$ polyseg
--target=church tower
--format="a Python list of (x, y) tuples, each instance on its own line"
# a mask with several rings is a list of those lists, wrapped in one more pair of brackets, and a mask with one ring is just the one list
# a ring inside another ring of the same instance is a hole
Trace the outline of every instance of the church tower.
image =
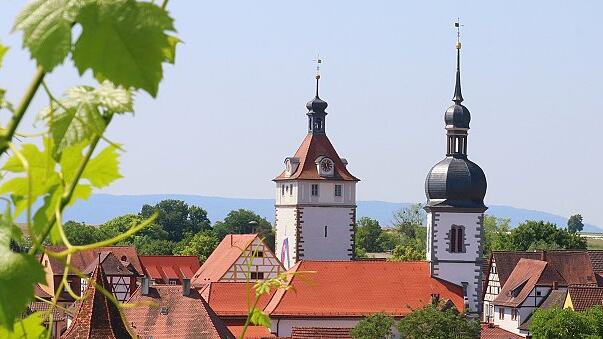
[(427, 261), (429, 262), (432, 276), (463, 286), (468, 313), (480, 314), (482, 248), (483, 240), (483, 216), (487, 208), (483, 203), (487, 186), (485, 174), (480, 167), (467, 158), (467, 139), (471, 116), (469, 111), (462, 103), (460, 72), (460, 56), (461, 44), (458, 40), (456, 45), (457, 53), (456, 83), (453, 99), (454, 104), (448, 108), (444, 116), (447, 139), (447, 148), (446, 157), (432, 168), (426, 178), (425, 187), (427, 202), (425, 209), (427, 213)]
[(359, 180), (348, 171), (346, 159), (340, 158), (326, 135), (326, 126), (325, 122), (327, 103), (319, 97), (319, 76), (317, 67), (315, 98), (307, 103), (308, 132), (294, 156), (285, 158), (284, 171), (274, 179), (276, 186), (276, 198), (275, 213), (276, 231), (275, 252), (287, 270), (302, 259), (329, 259), (348, 260), (354, 257), (354, 239), (356, 216), (356, 184)]

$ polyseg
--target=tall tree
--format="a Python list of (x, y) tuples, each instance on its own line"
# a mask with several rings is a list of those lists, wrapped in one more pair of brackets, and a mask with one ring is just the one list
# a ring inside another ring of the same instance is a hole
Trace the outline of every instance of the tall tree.
[(415, 226), (423, 226), (426, 218), (426, 214), (421, 203), (416, 203), (404, 208), (402, 208), (394, 212), (393, 219), (394, 226), (398, 229), (400, 233), (404, 234), (412, 238), (416, 236), (415, 232), (416, 230)]
[(530, 331), (534, 339), (548, 339), (599, 338), (603, 331), (601, 319), (603, 316), (600, 306), (598, 308), (581, 313), (568, 309), (553, 308), (547, 309), (538, 309), (533, 313), (530, 327)]
[(357, 323), (357, 324), (351, 331), (352, 338), (357, 339), (382, 339), (391, 338), (392, 334), (392, 327), (394, 324), (394, 319), (390, 316), (384, 313), (376, 313), (365, 318)]
[(176, 245), (173, 251), (174, 255), (194, 255), (198, 257), (201, 262), (204, 262), (214, 250), (220, 242), (212, 232), (206, 231), (194, 235), (190, 235), (177, 244)]
[(377, 220), (367, 217), (363, 217), (358, 220), (355, 238), (355, 244), (357, 248), (361, 248), (366, 252), (379, 252), (383, 250), (378, 240), (382, 232), (382, 230)]
[(207, 212), (201, 208), (196, 206), (190, 206), (183, 201), (178, 200), (166, 199), (153, 206), (146, 204), (143, 206), (139, 215), (142, 218), (146, 219), (150, 217), (156, 212), (158, 213), (156, 223), (162, 226), (164, 230), (168, 233), (168, 239), (176, 242), (182, 240), (188, 233), (192, 234), (211, 229), (211, 225), (207, 216)]
[(513, 249), (522, 251), (544, 249), (587, 249), (586, 240), (575, 233), (571, 233), (564, 229), (557, 228), (555, 224), (542, 221), (526, 221), (511, 231), (511, 242)]
[(96, 227), (86, 224), (73, 221), (69, 221), (63, 224), (65, 234), (69, 240), (72, 245), (85, 245), (94, 243), (104, 239), (101, 233)]
[(264, 218), (252, 211), (244, 209), (232, 210), (222, 221), (215, 222), (213, 232), (220, 241), (228, 234), (243, 234), (258, 233), (272, 250), (274, 250), (275, 233), (270, 223)]
[(483, 223), (484, 233), (484, 244), (483, 248), (484, 256), (489, 256), (493, 250), (508, 250), (512, 249), (510, 225), (510, 218), (499, 218), (489, 215), (485, 215)]
[(573, 233), (580, 232), (582, 231), (584, 226), (583, 222), (583, 218), (580, 214), (576, 214), (569, 217), (567, 224), (567, 227), (568, 231)]
[(400, 320), (398, 327), (401, 338), (416, 339), (430, 338), (435, 339), (470, 339), (479, 338), (480, 325), (478, 321), (472, 320), (463, 315), (458, 313), (456, 309), (448, 307), (444, 302), (437, 304), (430, 304), (423, 308), (415, 310)]

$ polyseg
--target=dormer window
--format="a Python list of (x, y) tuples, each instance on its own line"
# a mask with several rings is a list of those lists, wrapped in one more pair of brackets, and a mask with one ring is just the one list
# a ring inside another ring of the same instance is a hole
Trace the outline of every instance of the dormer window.
[(289, 176), (293, 175), (296, 171), (298, 169), (300, 160), (296, 157), (287, 157), (285, 160), (285, 171), (287, 176)]
[(325, 156), (321, 156), (316, 159), (316, 164), (318, 168), (318, 172), (320, 176), (324, 177), (328, 177), (333, 176), (334, 172), (334, 161), (329, 158)]

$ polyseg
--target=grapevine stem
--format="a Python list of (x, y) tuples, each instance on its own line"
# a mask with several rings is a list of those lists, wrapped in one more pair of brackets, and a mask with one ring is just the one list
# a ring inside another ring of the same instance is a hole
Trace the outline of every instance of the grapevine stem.
[(6, 130), (0, 135), (0, 155), (4, 154), (9, 147), (9, 143), (12, 139), (27, 109), (43, 80), (46, 73), (42, 67), (38, 66), (35, 74), (20, 103), (19, 104), (10, 120)]

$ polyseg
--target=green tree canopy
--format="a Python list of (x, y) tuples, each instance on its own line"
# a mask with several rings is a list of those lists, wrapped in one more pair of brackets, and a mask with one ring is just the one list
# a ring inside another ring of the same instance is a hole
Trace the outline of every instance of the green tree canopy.
[(155, 222), (160, 225), (168, 234), (168, 239), (177, 242), (181, 240), (188, 234), (192, 234), (211, 229), (210, 221), (207, 216), (207, 212), (201, 208), (196, 206), (189, 206), (185, 201), (168, 199), (160, 202), (153, 206), (145, 204), (142, 208), (139, 216), (144, 219), (151, 217), (155, 212), (159, 212)]
[(398, 325), (398, 329), (402, 338), (415, 339), (431, 338), (432, 339), (470, 339), (479, 338), (480, 325), (478, 321), (472, 320), (457, 312), (456, 309), (447, 307), (442, 303), (438, 304), (430, 304), (423, 308), (415, 310), (408, 315), (401, 319)]
[(357, 221), (356, 237), (355, 241), (358, 248), (362, 248), (366, 252), (379, 252), (383, 250), (378, 240), (382, 232), (382, 230), (377, 220), (367, 217), (362, 217)]
[(357, 323), (357, 324), (351, 331), (352, 338), (357, 339), (378, 339), (391, 338), (392, 334), (392, 327), (394, 324), (394, 319), (390, 316), (384, 313), (376, 313), (365, 318)]
[(569, 217), (567, 224), (567, 228), (569, 232), (573, 233), (580, 232), (582, 231), (584, 226), (583, 222), (583, 218), (580, 214), (576, 214)]
[(219, 241), (215, 235), (211, 232), (206, 231), (194, 235), (190, 235), (177, 244), (176, 245), (173, 250), (173, 255), (194, 255), (198, 257), (201, 262), (205, 261), (218, 245)]
[(578, 234), (572, 233), (564, 229), (557, 228), (555, 224), (542, 221), (526, 221), (511, 231), (511, 243), (512, 249), (522, 251), (544, 249), (587, 249), (586, 240), (579, 236)]
[(101, 231), (95, 227), (87, 224), (73, 221), (69, 221), (63, 224), (65, 234), (72, 245), (85, 245), (94, 243), (105, 239)]
[(415, 230), (417, 229), (413, 226), (423, 226), (425, 222), (426, 218), (426, 213), (423, 209), (423, 205), (421, 203), (417, 203), (404, 208), (399, 209), (398, 211), (394, 212), (393, 218), (393, 222), (394, 226), (398, 229), (400, 233), (404, 234), (412, 238), (416, 237)]
[(275, 234), (271, 224), (264, 218), (252, 211), (244, 209), (230, 211), (223, 221), (215, 222), (213, 230), (215, 235), (220, 241), (228, 234), (243, 234), (258, 233), (272, 250), (274, 249)]
[(507, 250), (512, 249), (510, 225), (510, 218), (499, 218), (489, 215), (485, 215), (483, 224), (484, 230), (484, 248), (483, 246), (484, 256), (489, 256), (493, 250)]
[(603, 334), (603, 309), (598, 306), (584, 312), (577, 312), (570, 309), (550, 308), (552, 309), (537, 309), (533, 314), (530, 329), (534, 339), (557, 339), (590, 338), (601, 338)]
[[(100, 226), (99, 229), (105, 238), (109, 238), (114, 237), (125, 232), (129, 229), (139, 224), (145, 220), (136, 214), (126, 214), (126, 215), (120, 216), (110, 220)], [(164, 230), (162, 226), (156, 223), (152, 223), (135, 234), (133, 237), (141, 237), (146, 236), (152, 239), (164, 240), (168, 239), (168, 233)]]

